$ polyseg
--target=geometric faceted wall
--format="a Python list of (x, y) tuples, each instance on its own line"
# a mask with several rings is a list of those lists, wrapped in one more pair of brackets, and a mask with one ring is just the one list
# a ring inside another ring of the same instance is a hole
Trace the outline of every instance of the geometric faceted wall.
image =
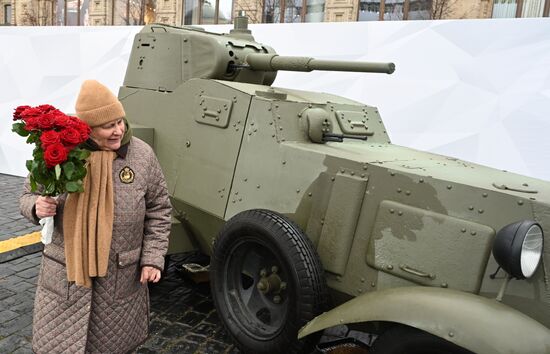
[[(550, 181), (550, 21), (546, 19), (499, 19), (493, 20), (400, 21), (336, 23), (264, 24), (249, 26), (258, 42), (270, 45), (281, 55), (295, 55), (329, 59), (394, 62), (397, 68), (393, 75), (331, 72), (296, 73), (280, 72), (273, 86), (333, 93), (378, 107), (393, 143), (446, 155)], [(26, 175), (24, 161), (30, 157), (31, 150), (20, 137), (10, 131), (12, 110), (16, 105), (50, 103), (67, 112), (74, 112), (74, 104), (82, 79), (93, 78), (105, 83), (116, 93), (122, 83), (134, 35), (141, 27), (0, 27), (0, 41), (7, 50), (0, 51), (0, 173)], [(214, 32), (227, 32), (232, 26), (203, 26)]]

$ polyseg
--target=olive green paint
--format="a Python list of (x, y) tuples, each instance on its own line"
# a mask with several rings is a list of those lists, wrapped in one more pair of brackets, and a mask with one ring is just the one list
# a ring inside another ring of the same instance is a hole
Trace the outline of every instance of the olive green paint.
[[(147, 25), (136, 37), (119, 97), (136, 134), (153, 146), (164, 171), (173, 203), (176, 219), (170, 241), (171, 252), (194, 248), (210, 255), (213, 241), (226, 221), (243, 210), (265, 208), (286, 215), (306, 231), (320, 255), (328, 285), (335, 295), (334, 309), (314, 320), (301, 332), (302, 336), (333, 325), (360, 322), (393, 321), (414, 326), (481, 353), (503, 352), (516, 353), (519, 344), (530, 350), (548, 350), (550, 318), (550, 242), (546, 239), (542, 264), (530, 280), (511, 280), (500, 304), (494, 300), (506, 276), (502, 271), (493, 279), (489, 277), (498, 267), (490, 252), (495, 235), (503, 227), (519, 220), (536, 220), (550, 234), (550, 183), (452, 158), (411, 149), (392, 144), (377, 108), (336, 95), (272, 87), (278, 69), (293, 70), (358, 68), (387, 72), (391, 65), (327, 63), (305, 58), (278, 57), (272, 48), (255, 42), (248, 29), (239, 29), (229, 34), (214, 34), (196, 28)], [(347, 135), (342, 142), (323, 142), (325, 134)]]

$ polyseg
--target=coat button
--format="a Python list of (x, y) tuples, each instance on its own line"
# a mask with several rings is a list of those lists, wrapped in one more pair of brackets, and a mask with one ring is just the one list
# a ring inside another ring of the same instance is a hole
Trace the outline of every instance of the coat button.
[(85, 307), (87, 308), (86, 309), (89, 311), (91, 307), (89, 305)]
[(121, 261), (117, 264), (119, 264), (119, 266), (123, 266), (123, 262)]

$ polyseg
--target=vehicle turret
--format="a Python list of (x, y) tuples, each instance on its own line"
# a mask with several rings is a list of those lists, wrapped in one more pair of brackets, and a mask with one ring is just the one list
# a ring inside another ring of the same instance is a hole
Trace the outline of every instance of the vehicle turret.
[(278, 70), (291, 71), (306, 71), (319, 70), (386, 73), (391, 74), (395, 68), (394, 63), (375, 63), (323, 60), (306, 57), (296, 57), (280, 56), (270, 47), (256, 42), (247, 27), (247, 17), (241, 16), (235, 19), (235, 28), (228, 34), (219, 34), (205, 31), (196, 27), (177, 27), (160, 24), (147, 25), (136, 35), (126, 74), (124, 85), (128, 87), (144, 88), (162, 91), (172, 91), (183, 82), (195, 78), (213, 79), (265, 85), (271, 85), (275, 79)]

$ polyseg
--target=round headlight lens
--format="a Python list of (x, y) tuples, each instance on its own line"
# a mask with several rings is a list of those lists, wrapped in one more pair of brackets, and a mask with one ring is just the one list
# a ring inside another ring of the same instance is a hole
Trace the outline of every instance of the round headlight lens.
[(528, 278), (532, 276), (536, 270), (540, 262), (542, 253), (543, 245), (543, 233), (541, 228), (537, 223), (529, 228), (523, 241), (521, 253), (521, 271), (526, 278)]
[(518, 279), (522, 279), (532, 277), (539, 266), (543, 251), (544, 235), (542, 228), (537, 222), (530, 220), (525, 220), (507, 225), (497, 232), (493, 246), (493, 255), (498, 264), (509, 274)]

